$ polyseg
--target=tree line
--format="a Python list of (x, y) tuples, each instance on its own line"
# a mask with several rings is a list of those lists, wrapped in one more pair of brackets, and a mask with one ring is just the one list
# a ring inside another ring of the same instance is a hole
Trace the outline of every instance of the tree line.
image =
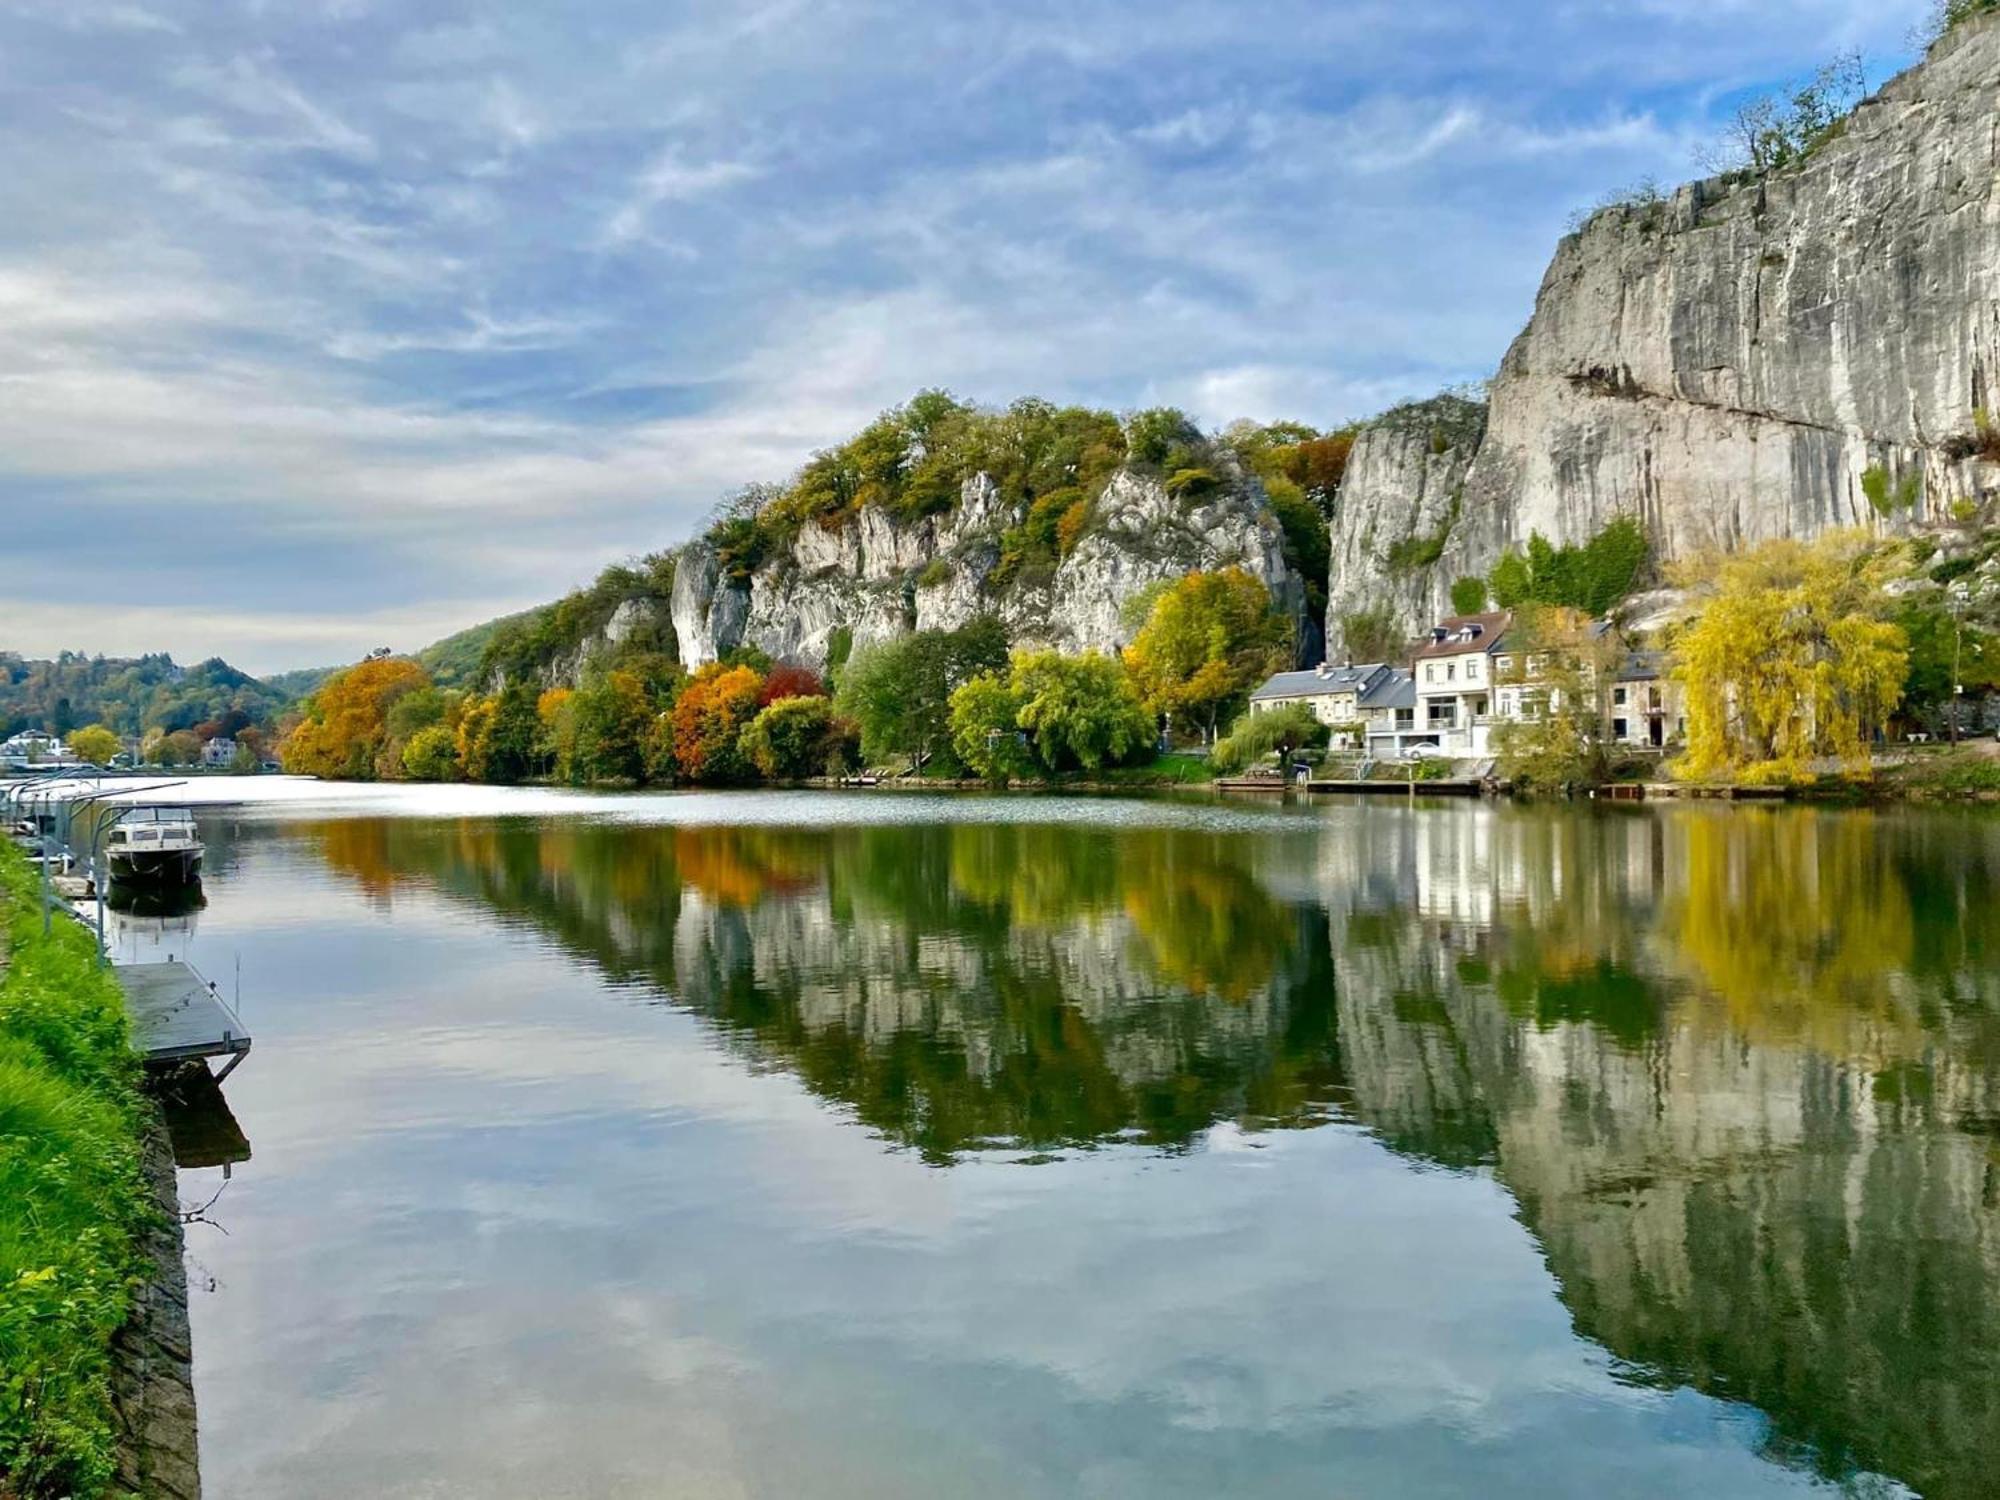
[(378, 656), (332, 676), (307, 702), (281, 749), (286, 771), (332, 779), (659, 785), (736, 785), (845, 775), (868, 767), (1002, 780), (1094, 771), (1150, 761), (1160, 750), (1163, 728), (1186, 739), (1212, 740), (1258, 682), (1290, 658), (1291, 632), (1262, 583), (1239, 568), (1189, 574), (1137, 598), (1133, 644), (1117, 655), (1014, 648), (1001, 619), (983, 615), (954, 630), (923, 630), (857, 648), (825, 676), (744, 648), (689, 674), (666, 655), (638, 650), (588, 669), (576, 686), (541, 687), (527, 674), (509, 676), (492, 692), (439, 685), (415, 659)]

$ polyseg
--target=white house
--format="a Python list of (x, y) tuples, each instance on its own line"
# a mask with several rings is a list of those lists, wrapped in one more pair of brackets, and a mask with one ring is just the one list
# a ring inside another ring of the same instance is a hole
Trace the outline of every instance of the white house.
[(1463, 756), (1483, 756), (1490, 753), (1489, 734), (1493, 718), (1494, 694), (1500, 674), (1495, 665), (1513, 616), (1508, 611), (1451, 617), (1439, 623), (1417, 649), (1413, 663), (1417, 701), (1416, 730), (1448, 753)]
[(233, 763), (238, 747), (237, 742), (230, 736), (214, 736), (203, 743), (200, 752), (200, 764), (205, 768), (227, 768)]
[(74, 759), (59, 738), (38, 730), (25, 730), (0, 742), (0, 764), (23, 768), (33, 765), (57, 765), (71, 763)]

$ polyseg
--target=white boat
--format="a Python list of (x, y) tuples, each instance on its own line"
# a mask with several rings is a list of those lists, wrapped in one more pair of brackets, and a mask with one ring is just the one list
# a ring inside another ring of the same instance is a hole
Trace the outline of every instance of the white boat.
[(132, 807), (119, 812), (105, 832), (105, 851), (112, 880), (117, 882), (188, 885), (198, 879), (204, 852), (192, 812), (183, 807)]

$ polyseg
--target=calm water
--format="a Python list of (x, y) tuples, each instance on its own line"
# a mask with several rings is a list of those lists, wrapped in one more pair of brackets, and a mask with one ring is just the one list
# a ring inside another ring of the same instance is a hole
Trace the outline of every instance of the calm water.
[(1985, 818), (1718, 808), (1603, 812), (1365, 803), (1291, 811), (1194, 803), (756, 795), (611, 799), (409, 794), (379, 801), (212, 810), (206, 910), (128, 924), (128, 952), (186, 951), (227, 989), (237, 964), (257, 1049), (226, 1090), (253, 1154), (233, 1168), (184, 1170), (183, 1201), (213, 1204), (189, 1231), (205, 1479), (212, 1496), (1478, 1496), (1995, 1495), (2000, 1483), (2000, 824)]

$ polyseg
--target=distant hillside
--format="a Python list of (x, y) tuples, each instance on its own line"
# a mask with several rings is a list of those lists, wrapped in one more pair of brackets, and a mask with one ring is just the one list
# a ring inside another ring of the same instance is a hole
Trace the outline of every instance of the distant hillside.
[(262, 678), (263, 685), (275, 696), (288, 705), (295, 703), (315, 692), (326, 679), (341, 668), (337, 667), (319, 667), (293, 670)]
[(551, 607), (544, 606), (489, 620), (439, 640), (417, 652), (416, 659), (439, 686), (465, 688), (480, 679), (482, 664), (494, 640), (504, 632), (531, 632)]
[(53, 660), (28, 659), (12, 653), (0, 653), (0, 736), (32, 727), (63, 735), (75, 727), (102, 722), (122, 734), (136, 736), (156, 728), (172, 732), (214, 722), (227, 732), (248, 725), (271, 726), (294, 699), (283, 690), (241, 671), (216, 658), (183, 668), (165, 653), (122, 659), (65, 652)]

